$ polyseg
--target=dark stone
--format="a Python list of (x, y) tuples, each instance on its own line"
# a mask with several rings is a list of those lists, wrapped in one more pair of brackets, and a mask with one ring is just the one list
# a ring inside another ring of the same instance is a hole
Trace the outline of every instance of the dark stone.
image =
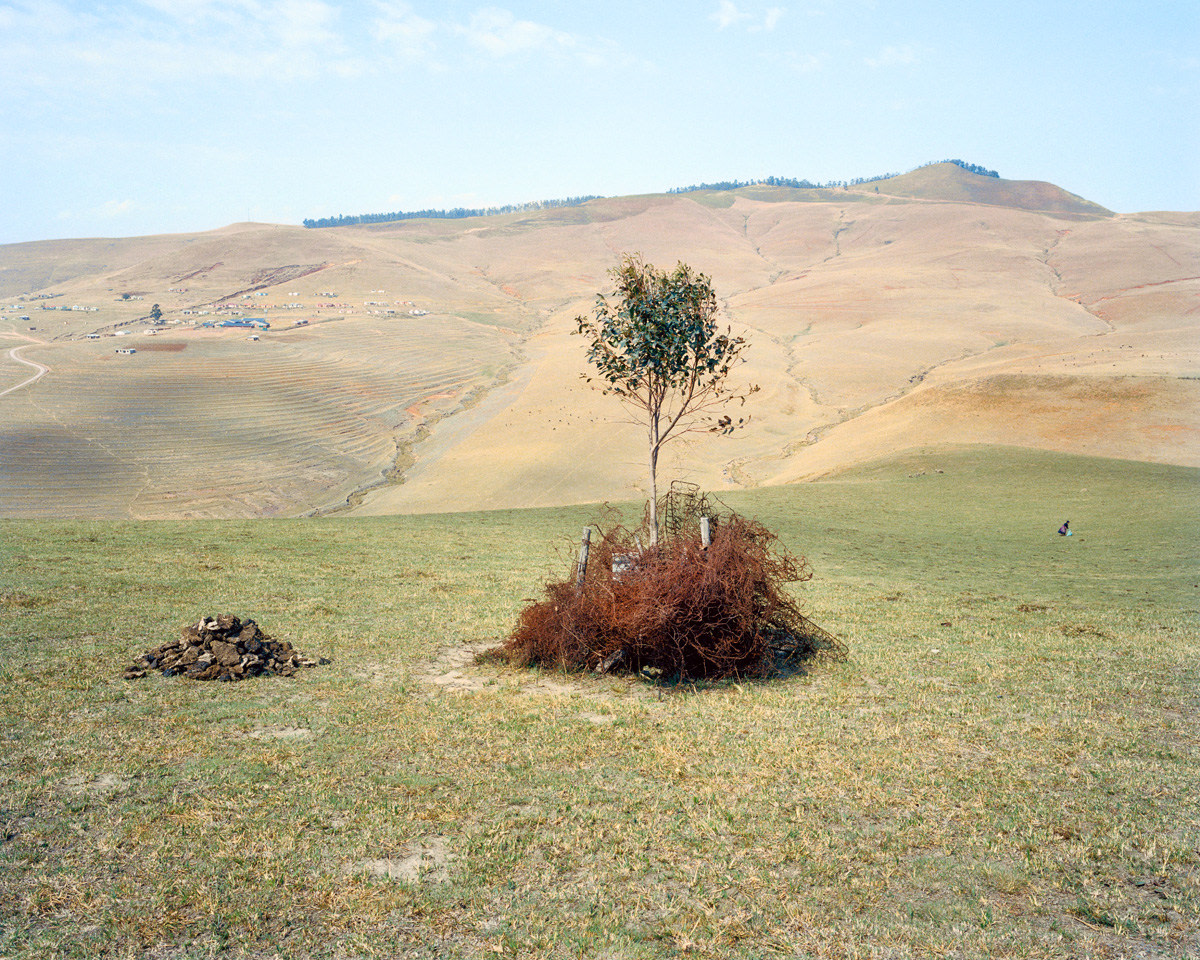
[(201, 618), (197, 623), (182, 628), (180, 638), (140, 654), (122, 675), (129, 680), (142, 676), (151, 668), (167, 676), (185, 675), (191, 679), (232, 681), (271, 672), (283, 676), (294, 676), (298, 667), (310, 667), (331, 662), (324, 657), (317, 660), (300, 654), (289, 642), (275, 640), (265, 635), (253, 620), (242, 621), (234, 615)]
[(213, 640), (210, 648), (217, 663), (228, 666), (236, 663), (240, 663), (241, 656), (236, 645), (220, 640)]

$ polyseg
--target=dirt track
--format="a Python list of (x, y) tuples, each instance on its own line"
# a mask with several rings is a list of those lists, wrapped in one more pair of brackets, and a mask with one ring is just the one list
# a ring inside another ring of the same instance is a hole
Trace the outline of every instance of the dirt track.
[(45, 341), (17, 334), (0, 334), (0, 336), (16, 336), (31, 342), (24, 345), (12, 348), (8, 351), (7, 356), (15, 362), (32, 367), (36, 370), (35, 374), (22, 382), (0, 391), (0, 398), (30, 385), (34, 383), (49, 372), (51, 368), (35, 361), (23, 358), (19, 355), (20, 351), (34, 345), (44, 345)]

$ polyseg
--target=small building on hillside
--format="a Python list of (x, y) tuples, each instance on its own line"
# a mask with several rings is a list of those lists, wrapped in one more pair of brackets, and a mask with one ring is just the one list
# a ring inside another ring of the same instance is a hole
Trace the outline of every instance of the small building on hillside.
[(265, 330), (269, 328), (269, 324), (265, 318), (239, 318), (235, 319), (227, 319), (220, 322), (217, 326), (224, 328), (256, 328)]

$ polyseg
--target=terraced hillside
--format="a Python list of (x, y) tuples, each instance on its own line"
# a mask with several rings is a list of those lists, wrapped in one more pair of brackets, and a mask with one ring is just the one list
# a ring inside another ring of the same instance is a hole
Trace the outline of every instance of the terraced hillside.
[[(767, 188), (602, 200), (575, 207), (458, 221), (412, 221), (326, 229), (240, 224), (206, 234), (0, 247), (0, 392), (27, 379), (34, 370), (7, 360), (11, 345), (52, 369), (37, 382), (0, 395), (0, 516), (243, 516), (303, 513), (352, 501), (358, 513), (383, 513), (554, 504), (629, 497), (643, 484), (643, 440), (617, 403), (583, 384), (583, 347), (571, 323), (608, 284), (606, 273), (624, 251), (639, 251), (656, 264), (684, 261), (712, 276), (728, 320), (753, 346), (739, 375), (763, 388), (749, 407), (751, 426), (731, 440), (699, 435), (672, 450), (662, 475), (691, 479), (717, 490), (808, 479), (912, 447), (987, 443), (1200, 466), (1200, 214), (1113, 214), (1049, 184), (1003, 181), (940, 165), (849, 190)], [(270, 330), (204, 327), (247, 317), (267, 319)], [(165, 320), (153, 336), (143, 336), (154, 303)]]
[[(5, 397), (4, 454), (0, 458), (0, 512), (9, 516), (264, 516), (292, 514), (339, 502), (392, 468), (399, 446), (411, 441), (422, 423), (456, 407), (512, 357), (506, 338), (496, 331), (452, 316), (389, 321), (347, 320), (249, 340), (245, 330), (202, 331), (179, 336), (73, 341), (43, 349), (54, 369), (41, 385)], [(136, 354), (116, 354), (113, 342), (133, 342)]]

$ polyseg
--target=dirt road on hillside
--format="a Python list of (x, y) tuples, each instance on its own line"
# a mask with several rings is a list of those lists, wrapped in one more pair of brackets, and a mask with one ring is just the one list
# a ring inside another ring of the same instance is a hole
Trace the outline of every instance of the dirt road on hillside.
[(30, 385), (50, 371), (49, 367), (35, 361), (23, 358), (19, 354), (21, 350), (33, 345), (45, 345), (46, 342), (18, 334), (0, 334), (4, 336), (19, 337), (30, 342), (20, 346), (11, 348), (7, 354), (10, 359), (18, 363), (33, 367), (36, 371), (33, 376), (15, 385), (0, 391), (1, 397)]

